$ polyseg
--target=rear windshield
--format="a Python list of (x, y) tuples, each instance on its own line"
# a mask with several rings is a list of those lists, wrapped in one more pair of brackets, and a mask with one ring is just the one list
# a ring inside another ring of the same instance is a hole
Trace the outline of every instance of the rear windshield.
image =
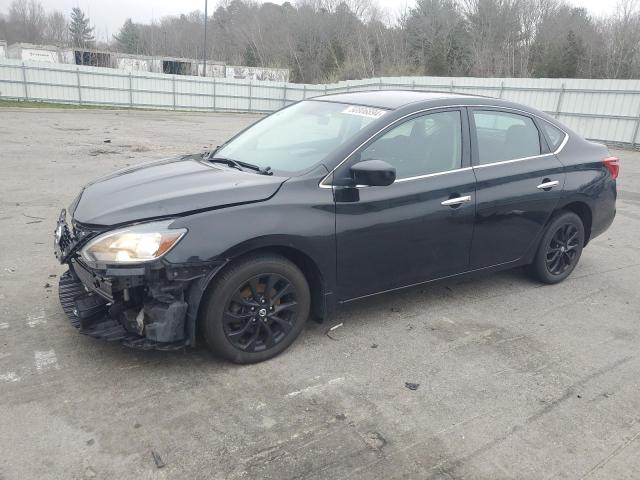
[(218, 150), (215, 156), (253, 164), (263, 168), (270, 167), (274, 170), (289, 173), (305, 170), (318, 163), (343, 143), (351, 138), (373, 121), (385, 114), (387, 110), (362, 106), (311, 100), (301, 102), (274, 113), (245, 131)]

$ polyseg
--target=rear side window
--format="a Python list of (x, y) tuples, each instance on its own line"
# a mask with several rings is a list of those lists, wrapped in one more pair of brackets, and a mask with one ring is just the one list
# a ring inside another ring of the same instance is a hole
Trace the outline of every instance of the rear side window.
[(483, 111), (475, 110), (473, 113), (476, 129), (478, 149), (479, 165), (534, 156), (542, 154), (538, 129), (531, 118), (521, 115), (497, 111)]
[(565, 136), (565, 133), (553, 125), (545, 121), (541, 122), (542, 127), (550, 142), (551, 151), (554, 152), (559, 148), (563, 141)]

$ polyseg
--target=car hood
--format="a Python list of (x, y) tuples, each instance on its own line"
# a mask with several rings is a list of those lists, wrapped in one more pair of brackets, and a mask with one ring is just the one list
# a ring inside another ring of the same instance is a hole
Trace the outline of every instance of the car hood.
[(208, 163), (196, 155), (148, 163), (121, 170), (99, 179), (85, 186), (79, 197), (71, 207), (70, 212), (76, 222), (86, 224), (110, 226), (155, 218), (165, 217), (233, 205), (266, 200), (275, 194), (286, 178), (274, 176), (260, 175), (249, 171), (245, 172)]

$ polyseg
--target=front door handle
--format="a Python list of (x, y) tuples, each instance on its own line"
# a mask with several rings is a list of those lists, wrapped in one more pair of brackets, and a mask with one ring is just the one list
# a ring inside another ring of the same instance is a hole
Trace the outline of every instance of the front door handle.
[(553, 188), (554, 187), (559, 185), (559, 181), (551, 181), (547, 179), (545, 179), (542, 183), (537, 186), (538, 189), (545, 190), (549, 190)]
[(460, 197), (449, 198), (449, 199), (442, 202), (441, 201), (441, 205), (446, 206), (450, 206), (454, 207), (459, 205), (465, 203), (469, 202), (471, 200), (471, 196), (458, 196)]

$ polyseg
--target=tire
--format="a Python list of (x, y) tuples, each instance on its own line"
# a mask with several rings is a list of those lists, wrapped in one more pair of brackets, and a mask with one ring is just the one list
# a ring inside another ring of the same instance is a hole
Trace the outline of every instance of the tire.
[(260, 362), (276, 356), (291, 345), (303, 329), (310, 311), (310, 295), (308, 283), (302, 271), (294, 264), (282, 256), (271, 254), (250, 255), (221, 272), (207, 293), (201, 320), (204, 337), (208, 347), (215, 354), (234, 363), (243, 364)]
[(577, 265), (581, 255), (584, 243), (584, 225), (579, 216), (572, 212), (560, 211), (553, 216), (539, 244), (534, 260), (527, 269), (531, 276), (542, 283), (551, 284), (559, 283), (568, 277)]

